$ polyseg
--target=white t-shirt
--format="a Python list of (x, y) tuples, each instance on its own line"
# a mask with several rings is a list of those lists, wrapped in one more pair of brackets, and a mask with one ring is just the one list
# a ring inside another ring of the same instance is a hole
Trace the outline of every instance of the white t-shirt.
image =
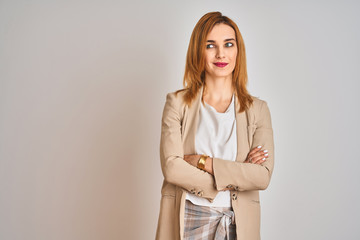
[[(235, 94), (233, 94), (230, 105), (224, 113), (217, 112), (215, 108), (205, 102), (205, 106), (200, 100), (199, 120), (195, 140), (195, 148), (196, 154), (205, 154), (211, 157), (217, 157), (226, 160), (235, 161), (237, 153), (237, 139), (236, 130), (235, 107), (234, 100)], [(196, 205), (219, 207), (230, 207), (231, 205), (230, 190), (225, 191), (219, 191), (212, 203), (206, 199), (193, 194), (187, 193), (186, 198)]]

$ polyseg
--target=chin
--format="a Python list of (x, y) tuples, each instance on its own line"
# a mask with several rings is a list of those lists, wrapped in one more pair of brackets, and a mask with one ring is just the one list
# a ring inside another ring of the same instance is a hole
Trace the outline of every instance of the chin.
[(216, 70), (209, 72), (208, 71), (209, 76), (211, 76), (215, 78), (222, 77), (232, 76), (232, 73), (233, 71), (230, 72), (225, 70), (225, 69), (223, 70)]
[(232, 72), (228, 73), (223, 73), (213, 74), (214, 77), (227, 77), (232, 75)]

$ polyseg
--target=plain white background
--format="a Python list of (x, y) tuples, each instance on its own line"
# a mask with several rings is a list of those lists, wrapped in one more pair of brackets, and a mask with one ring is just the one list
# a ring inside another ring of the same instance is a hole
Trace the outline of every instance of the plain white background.
[(236, 22), (244, 38), (247, 54), (250, 93), (267, 101), (272, 115), (275, 143), (275, 167), (269, 188), (261, 193), (261, 238), (268, 240), (290, 239), (294, 240), (313, 239), (359, 239), (360, 192), (359, 155), (359, 72), (360, 54), (359, 5), (357, 1), (111, 1), (44, 1), (18, 1), (0, 1), (0, 239), (33, 240), (154, 239), (160, 202), (160, 190), (163, 177), (160, 168), (159, 151), (161, 116), (167, 93), (182, 88), (186, 52), (193, 27), (206, 12), (218, 10)]

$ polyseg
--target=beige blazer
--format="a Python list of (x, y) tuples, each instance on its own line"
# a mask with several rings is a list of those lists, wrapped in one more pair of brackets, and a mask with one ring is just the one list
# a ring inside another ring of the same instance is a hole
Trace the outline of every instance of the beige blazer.
[[(260, 240), (260, 211), (259, 190), (265, 190), (268, 186), (272, 175), (274, 164), (274, 148), (273, 133), (270, 112), (266, 101), (253, 97), (253, 105), (247, 112), (237, 113), (240, 107), (236, 96), (235, 101), (237, 132), (237, 156), (235, 162), (213, 157), (213, 168), (214, 176), (191, 165), (182, 159), (184, 155), (195, 154), (195, 139), (200, 105), (203, 92), (203, 86), (189, 108), (183, 101), (184, 90), (175, 97), (175, 92), (168, 93), (163, 111), (161, 128), (160, 155), (161, 167), (164, 179), (161, 191), (160, 209), (156, 234), (156, 240), (178, 240), (183, 239), (184, 225), (184, 212), (186, 192), (208, 199), (211, 203), (219, 191), (227, 187), (232, 189), (231, 193), (232, 205), (235, 215), (237, 240)], [(268, 150), (269, 158), (262, 164), (244, 163), (250, 149), (259, 145)]]

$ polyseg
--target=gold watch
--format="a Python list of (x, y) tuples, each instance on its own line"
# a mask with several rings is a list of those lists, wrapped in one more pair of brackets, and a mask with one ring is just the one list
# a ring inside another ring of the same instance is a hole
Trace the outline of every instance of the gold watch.
[(200, 170), (205, 170), (205, 166), (206, 160), (209, 156), (208, 156), (204, 154), (200, 157), (200, 158), (197, 164), (197, 168), (202, 169)]

